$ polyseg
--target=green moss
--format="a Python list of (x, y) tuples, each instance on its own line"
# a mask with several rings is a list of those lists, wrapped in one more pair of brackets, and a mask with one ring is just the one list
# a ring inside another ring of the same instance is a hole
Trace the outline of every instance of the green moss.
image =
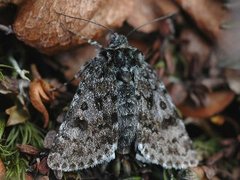
[(4, 132), (3, 136), (7, 136), (6, 140), (1, 139), (0, 150), (0, 157), (4, 164), (6, 168), (6, 179), (25, 179), (26, 172), (28, 168), (28, 160), (20, 153), (16, 147), (16, 144), (27, 144), (40, 148), (43, 146), (43, 138), (44, 138), (43, 134), (40, 130), (39, 131), (35, 125), (28, 121), (28, 122), (11, 127), (7, 127), (11, 129), (7, 132), (9, 133)]

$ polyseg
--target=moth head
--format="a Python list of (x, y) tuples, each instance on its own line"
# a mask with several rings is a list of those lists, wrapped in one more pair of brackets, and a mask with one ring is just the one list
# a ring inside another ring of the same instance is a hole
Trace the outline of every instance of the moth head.
[(128, 42), (127, 38), (123, 35), (120, 35), (116, 33), (114, 33), (110, 35), (110, 39), (109, 46), (111, 48), (123, 48), (128, 46)]

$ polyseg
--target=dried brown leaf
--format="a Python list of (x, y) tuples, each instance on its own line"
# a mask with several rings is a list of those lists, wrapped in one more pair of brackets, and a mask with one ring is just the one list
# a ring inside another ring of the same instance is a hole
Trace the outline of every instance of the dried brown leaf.
[(192, 170), (197, 176), (199, 180), (206, 180), (206, 178), (203, 168), (200, 166), (196, 166), (198, 167), (191, 168), (191, 172)]
[[(147, 0), (149, 1), (143, 0), (135, 0), (134, 2), (134, 6), (133, 13), (128, 17), (127, 22), (135, 28), (140, 26), (141, 25), (154, 19), (160, 17), (164, 15), (173, 13), (178, 11), (178, 9), (176, 5), (171, 1), (167, 0)], [(139, 29), (139, 30), (147, 33), (151, 32), (155, 30), (159, 27), (159, 24), (155, 23), (152, 23)]]
[(19, 81), (17, 79), (11, 78), (5, 76), (4, 79), (3, 78), (0, 82), (0, 93), (3, 94), (7, 94), (11, 93), (18, 94), (19, 88), (18, 90), (19, 85)]
[(227, 7), (230, 15), (229, 16), (221, 26), (223, 30), (220, 35), (220, 37), (218, 40), (218, 56), (220, 60), (218, 64), (222, 67), (227, 67), (233, 69), (240, 69), (239, 56), (240, 58), (240, 25), (239, 21), (240, 15), (240, 5), (239, 1), (233, 0), (229, 0), (225, 2), (225, 7)]
[(17, 144), (16, 147), (21, 151), (19, 152), (25, 153), (31, 155), (36, 155), (40, 152), (39, 151), (37, 148), (30, 145), (24, 144)]
[(39, 176), (35, 179), (38, 180), (49, 180), (49, 176)]
[(5, 110), (6, 114), (10, 115), (9, 116), (9, 118), (8, 118), (6, 126), (10, 126), (23, 123), (27, 120), (29, 119), (29, 115), (27, 111), (25, 109), (21, 108), (16, 105), (13, 106)]
[(208, 166), (202, 166), (203, 169), (206, 175), (206, 176), (208, 179), (212, 179), (216, 174), (216, 168)]
[(25, 179), (26, 180), (33, 180), (33, 176), (31, 174), (27, 173), (26, 172)]
[[(88, 45), (84, 45), (79, 48), (66, 52), (64, 52), (60, 54), (57, 55), (56, 58), (63, 68), (62, 67), (64, 75), (67, 80), (71, 80), (74, 76), (79, 70), (79, 66), (80, 67), (88, 60), (95, 56), (95, 48), (92, 46)], [(77, 86), (79, 82), (79, 79), (75, 81), (73, 81), (73, 84)]]
[(30, 100), (32, 104), (37, 110), (43, 114), (44, 120), (44, 128), (46, 128), (48, 124), (49, 120), (49, 115), (47, 110), (44, 104), (44, 102), (49, 102), (54, 99), (53, 93), (50, 92), (51, 88), (49, 84), (45, 81), (41, 79), (36, 79), (32, 81), (29, 86), (29, 94)]
[(240, 167), (239, 166), (233, 169), (233, 174), (232, 172), (233, 176), (232, 174), (234, 180), (235, 179), (237, 179), (235, 180), (240, 179)]
[(12, 4), (19, 5), (25, 1), (23, 0), (0, 0), (0, 7), (4, 7), (8, 5), (8, 4)]
[(227, 17), (228, 13), (223, 7), (223, 5), (221, 1), (215, 0), (200, 0), (196, 1), (190, 0), (176, 0), (176, 1), (183, 10), (188, 14), (189, 14), (196, 24), (205, 34), (207, 36), (215, 40), (220, 36), (221, 31), (220, 27), (226, 17)]
[(47, 157), (43, 157), (45, 158), (41, 159), (41, 161), (37, 163), (37, 168), (38, 172), (44, 175), (48, 174), (49, 170), (49, 168), (47, 164)]
[(16, 34), (19, 39), (32, 46), (46, 53), (50, 53), (52, 54), (64, 49), (68, 49), (84, 42), (77, 34), (79, 34), (90, 39), (98, 37), (106, 30), (99, 26), (77, 19), (64, 16), (59, 13), (74, 17), (79, 17), (97, 22), (102, 25), (112, 28), (121, 26), (124, 21), (131, 11), (133, 5), (133, 1), (125, 0), (120, 1), (110, 0), (101, 0), (97, 1), (93, 0), (73, 0), (69, 1), (61, 0), (56, 1), (40, 0), (37, 1), (33, 0), (29, 0), (21, 7), (18, 14), (13, 27)]
[(207, 163), (205, 164), (210, 165), (212, 165), (224, 157), (224, 151), (222, 151), (215, 153), (215, 154), (208, 158)]
[(192, 72), (189, 72), (191, 76), (197, 76), (202, 72), (202, 68), (204, 67), (206, 63), (209, 58), (211, 51), (210, 45), (203, 40), (197, 33), (190, 29), (184, 29), (181, 33), (180, 38), (181, 45), (180, 43), (180, 45), (181, 53), (190, 65), (192, 68), (189, 70)]
[(168, 90), (173, 100), (174, 104), (178, 105), (183, 103), (187, 96), (187, 92), (183, 84), (177, 83), (172, 84), (168, 85)]
[(179, 106), (178, 107), (182, 113), (186, 116), (189, 116), (197, 118), (206, 118), (210, 117), (215, 114), (220, 112), (226, 108), (232, 101), (235, 95), (233, 92), (229, 91), (222, 91), (218, 92), (213, 92), (206, 94), (204, 103), (205, 101), (204, 107), (194, 107), (191, 105), (184, 104)]

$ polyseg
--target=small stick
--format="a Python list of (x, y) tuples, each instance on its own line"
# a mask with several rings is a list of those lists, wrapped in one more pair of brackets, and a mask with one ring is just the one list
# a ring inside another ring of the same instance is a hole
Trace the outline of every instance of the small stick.
[(6, 35), (13, 34), (14, 34), (14, 32), (11, 26), (10, 25), (8, 26), (0, 24), (0, 30), (4, 32), (5, 32)]

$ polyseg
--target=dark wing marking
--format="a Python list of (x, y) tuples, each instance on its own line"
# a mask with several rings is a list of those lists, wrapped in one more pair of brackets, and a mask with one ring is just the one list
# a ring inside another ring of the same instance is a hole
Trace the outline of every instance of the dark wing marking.
[(115, 151), (117, 148), (117, 128), (118, 124), (116, 118), (116, 111), (113, 98), (115, 90), (114, 91), (115, 77), (111, 74), (112, 72), (106, 66), (105, 58), (98, 57), (97, 59), (93, 59), (90, 65), (86, 67), (82, 74), (82, 80), (79, 85), (78, 89), (71, 103), (70, 108), (65, 118), (65, 120), (61, 125), (48, 158), (48, 164), (51, 169), (63, 171), (71, 171), (89, 168), (101, 163), (108, 162), (115, 158)]
[(139, 102), (139, 122), (136, 141), (137, 152), (136, 157), (139, 160), (143, 162), (152, 163), (161, 165), (166, 168), (174, 168), (179, 169), (186, 168), (197, 165), (196, 154), (192, 148), (192, 143), (187, 133), (184, 125), (182, 121), (177, 114), (176, 109), (162, 82), (156, 77), (156, 75), (148, 65), (143, 63), (142, 66), (141, 71), (138, 71), (135, 76), (135, 80), (137, 92), (141, 98)]

